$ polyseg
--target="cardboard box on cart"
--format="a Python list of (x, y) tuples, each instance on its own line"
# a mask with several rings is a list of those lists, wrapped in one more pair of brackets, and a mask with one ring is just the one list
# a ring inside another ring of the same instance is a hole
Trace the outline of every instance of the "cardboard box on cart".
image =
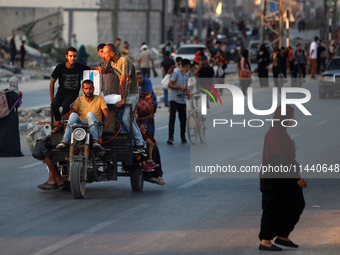
[(101, 95), (102, 87), (102, 76), (100, 74), (98, 70), (86, 70), (84, 71), (83, 72), (83, 80), (85, 80), (89, 79), (89, 80), (93, 81), (94, 85), (94, 94), (97, 95)]

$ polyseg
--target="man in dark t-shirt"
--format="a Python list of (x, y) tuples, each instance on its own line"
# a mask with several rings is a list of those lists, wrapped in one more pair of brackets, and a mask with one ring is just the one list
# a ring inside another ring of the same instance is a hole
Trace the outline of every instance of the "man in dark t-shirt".
[(175, 64), (174, 60), (170, 58), (171, 53), (168, 51), (166, 51), (164, 55), (165, 58), (164, 59), (161, 63), (161, 69), (163, 76), (164, 77), (169, 71), (172, 66), (175, 66)]
[[(60, 121), (62, 116), (66, 114), (70, 110), (70, 106), (78, 96), (80, 88), (81, 78), (84, 70), (90, 70), (90, 67), (77, 63), (76, 64), (77, 56), (77, 49), (71, 47), (66, 50), (66, 56), (67, 62), (57, 65), (51, 76), (50, 87), (51, 110), (54, 117), (56, 121), (56, 125), (59, 125), (58, 121)], [(54, 85), (57, 79), (59, 80), (59, 84), (58, 91), (54, 97)], [(63, 109), (60, 115), (59, 108), (61, 105)]]
[[(194, 73), (197, 77), (198, 84), (207, 84), (211, 86), (214, 86), (215, 80), (215, 73), (213, 67), (209, 65), (207, 56), (203, 55), (202, 57), (201, 55), (201, 59), (199, 67)], [(207, 100), (207, 106), (208, 110), (210, 108), (209, 104), (209, 100)], [(202, 85), (203, 87), (205, 86), (203, 85)]]
[[(172, 58), (171, 60), (170, 56), (171, 55), (170, 51), (165, 51), (164, 55), (165, 59), (161, 62), (161, 69), (163, 77), (164, 78), (169, 72), (171, 68), (175, 66), (175, 62)], [(164, 87), (163, 89), (164, 95), (164, 103), (167, 108), (168, 106), (168, 87)]]

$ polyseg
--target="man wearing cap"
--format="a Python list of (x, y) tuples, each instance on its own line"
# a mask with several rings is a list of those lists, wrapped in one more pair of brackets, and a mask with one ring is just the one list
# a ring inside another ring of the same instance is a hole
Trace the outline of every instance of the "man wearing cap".
[(142, 51), (139, 56), (138, 59), (138, 68), (142, 73), (144, 78), (150, 78), (150, 61), (151, 63), (151, 68), (154, 69), (154, 62), (148, 50), (148, 46), (145, 44), (143, 45), (142, 46)]

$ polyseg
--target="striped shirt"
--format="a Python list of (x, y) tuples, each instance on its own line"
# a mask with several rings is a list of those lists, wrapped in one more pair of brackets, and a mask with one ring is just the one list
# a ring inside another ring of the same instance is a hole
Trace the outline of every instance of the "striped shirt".
[(130, 58), (126, 56), (122, 56), (117, 60), (119, 61), (115, 62), (111, 61), (111, 66), (115, 72), (118, 76), (119, 80), (121, 80), (121, 75), (126, 75), (126, 92), (125, 96), (129, 95), (130, 94), (135, 94), (139, 93), (139, 88), (134, 64)]

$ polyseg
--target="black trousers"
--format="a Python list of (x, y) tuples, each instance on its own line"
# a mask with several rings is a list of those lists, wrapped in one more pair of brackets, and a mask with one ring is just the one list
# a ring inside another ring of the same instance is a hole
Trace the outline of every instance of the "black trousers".
[(263, 212), (261, 220), (261, 229), (259, 235), (259, 239), (270, 240), (277, 236), (283, 237), (287, 238), (297, 224), (305, 206), (305, 203), (302, 190), (297, 183), (297, 179), (260, 179), (260, 189), (262, 193), (262, 206)]
[[(78, 96), (78, 92), (77, 94), (62, 94), (58, 92), (57, 92), (51, 104), (51, 110), (55, 120), (57, 121), (61, 120), (61, 116), (65, 115), (70, 109), (70, 105), (75, 101)], [(61, 115), (59, 109), (59, 108), (61, 105), (62, 109), (63, 107)]]
[(186, 104), (180, 104), (174, 101), (169, 101), (170, 110), (169, 123), (169, 139), (172, 140), (174, 139), (174, 131), (176, 115), (176, 112), (178, 112), (178, 115), (180, 123), (181, 135), (181, 139), (185, 139), (186, 121), (187, 120), (186, 113)]

